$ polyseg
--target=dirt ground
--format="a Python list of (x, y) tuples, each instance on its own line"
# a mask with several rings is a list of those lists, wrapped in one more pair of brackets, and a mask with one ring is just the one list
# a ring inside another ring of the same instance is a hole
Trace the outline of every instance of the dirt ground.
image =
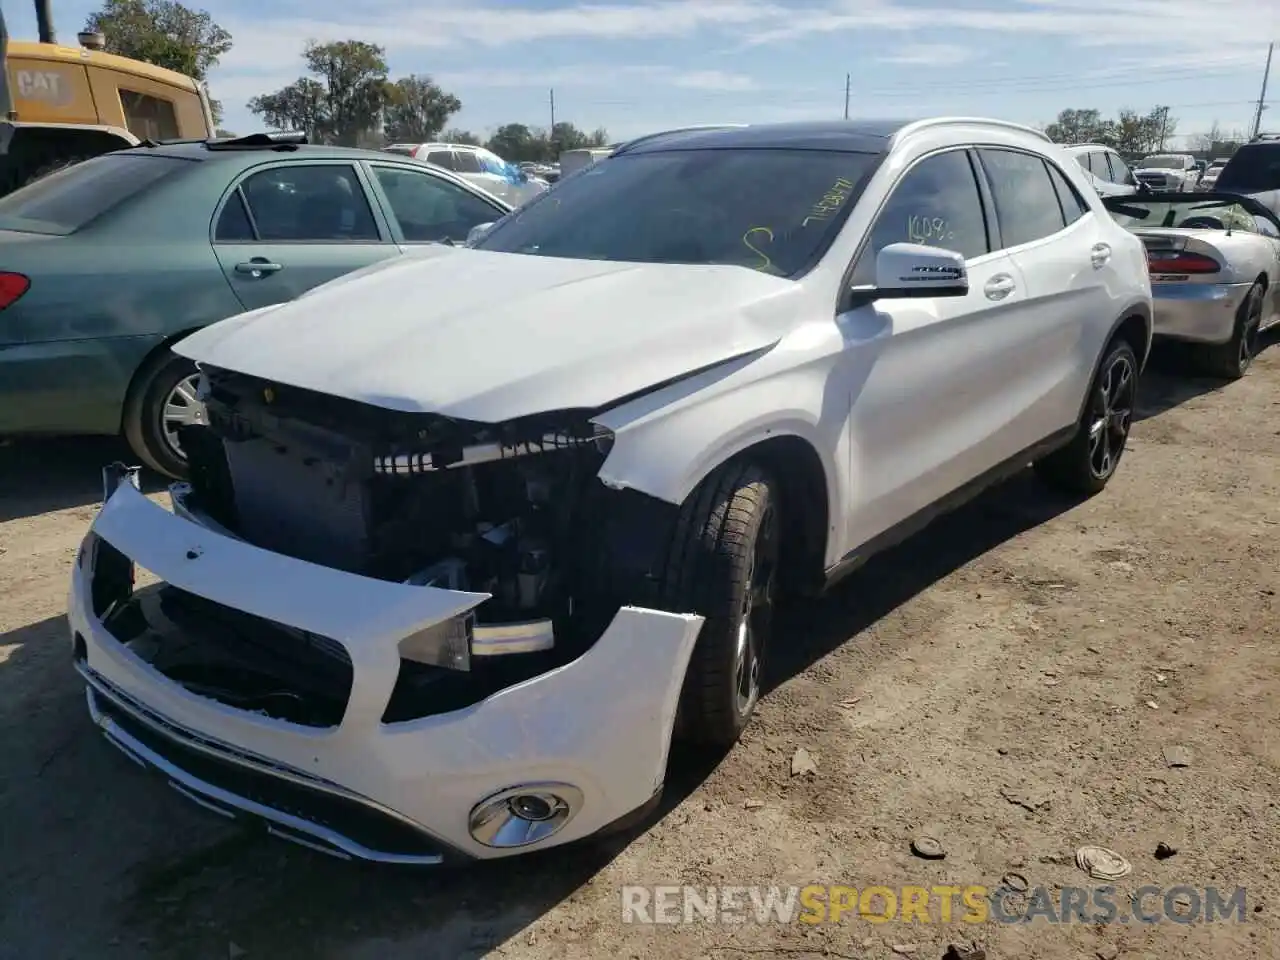
[[(91, 727), (70, 658), (63, 617), (68, 567), (99, 496), (99, 466), (122, 452), (109, 440), (24, 444), (0, 450), (0, 957), (23, 960), (77, 958), (396, 960), (491, 956), (525, 958), (942, 957), (949, 943), (977, 940), (990, 958), (1243, 958), (1280, 956), (1280, 608), (1280, 349), (1271, 348), (1244, 381), (1225, 387), (1187, 377), (1166, 356), (1145, 384), (1139, 420), (1117, 479), (1104, 494), (1080, 505), (1049, 498), (1030, 476), (1017, 478), (874, 562), (822, 602), (786, 614), (772, 689), (744, 741), (716, 766), (677, 755), (662, 815), (643, 830), (600, 844), (456, 872), (411, 873), (358, 867), (240, 832), (187, 803), (112, 750)], [(857, 916), (837, 925), (629, 925), (622, 922), (620, 887), (630, 884), (987, 885), (1015, 870), (1033, 886), (1088, 886), (1073, 854), (1084, 843), (1113, 848), (1133, 862), (1133, 873), (1116, 884), (1121, 902), (1142, 885), (1247, 888), (1247, 922), (1127, 924), (875, 924)], [(945, 844), (944, 861), (913, 858), (908, 843), (923, 831)], [(816, 759), (816, 774), (792, 777), (791, 758), (802, 746)], [(1163, 754), (1170, 745), (1188, 749), (1190, 765), (1171, 769)], [(1179, 849), (1171, 859), (1153, 857), (1158, 841)]]

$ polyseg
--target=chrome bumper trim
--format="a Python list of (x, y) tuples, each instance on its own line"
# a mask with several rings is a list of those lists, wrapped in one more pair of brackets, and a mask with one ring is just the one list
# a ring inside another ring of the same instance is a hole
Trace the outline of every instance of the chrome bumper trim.
[(236, 818), (237, 811), (267, 821), (269, 833), (341, 859), (414, 866), (441, 865), (443, 856), (399, 854), (371, 849), (331, 829), (237, 795), (191, 775), (138, 741), (98, 708), (94, 697), (99, 695), (160, 736), (224, 762), (350, 801), (413, 829), (427, 841), (440, 847), (445, 845), (406, 817), (369, 799), (327, 781), (305, 776), (266, 761), (251, 758), (242, 752), (190, 732), (150, 711), (121, 691), (86, 664), (77, 661), (76, 668), (87, 683), (86, 698), (90, 715), (107, 740), (133, 762), (164, 774), (172, 788), (202, 806), (228, 818)]

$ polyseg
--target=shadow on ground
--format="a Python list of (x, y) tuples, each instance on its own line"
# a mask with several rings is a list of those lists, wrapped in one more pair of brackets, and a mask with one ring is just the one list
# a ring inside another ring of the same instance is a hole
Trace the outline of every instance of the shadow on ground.
[[(102, 495), (102, 467), (116, 461), (132, 464), (137, 461), (122, 439), (105, 437), (67, 438), (15, 441), (0, 446), (0, 523), (62, 509), (98, 503)], [(163, 479), (144, 471), (143, 477), (144, 489), (150, 492), (164, 488)]]
[[(1156, 416), (1200, 396), (1229, 388), (1230, 382), (1204, 375), (1196, 361), (1195, 348), (1180, 343), (1162, 342), (1154, 345), (1147, 369), (1141, 381), (1134, 421), (1139, 422)], [(1269, 331), (1261, 338), (1258, 355), (1280, 343), (1280, 331)]]
[[(252, 957), (367, 960), (480, 957), (515, 935), (587, 884), (637, 836), (667, 815), (711, 774), (720, 759), (675, 751), (662, 807), (646, 824), (622, 834), (570, 848), (457, 870), (408, 871), (348, 864), (240, 829), (186, 805), (157, 780), (125, 762), (91, 727), (70, 659), (64, 620), (59, 616), (0, 635), (0, 649), (9, 647), (9, 658), (0, 665), (0, 712), (11, 731), (21, 724), (24, 736), (0, 745), (0, 822), (11, 835), (4, 843), (11, 876), (41, 878), (11, 898), (0, 939), (23, 955), (82, 955), (92, 948), (55, 907), (68, 904), (67, 889), (84, 888), (76, 907), (99, 921), (84, 928), (117, 930), (121, 956), (224, 960), (235, 943)], [(784, 611), (780, 627), (799, 641), (774, 660), (767, 680), (770, 691), (941, 578), (1006, 540), (1059, 514), (1074, 502), (1053, 496), (1027, 471), (876, 559), (825, 599)], [(75, 468), (87, 501), (94, 495), (99, 457)], [(557, 933), (567, 939), (591, 934), (582, 930)]]

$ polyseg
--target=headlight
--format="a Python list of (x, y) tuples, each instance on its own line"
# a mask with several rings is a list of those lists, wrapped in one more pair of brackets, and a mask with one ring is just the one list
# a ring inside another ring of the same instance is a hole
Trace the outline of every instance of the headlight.
[(416, 632), (400, 642), (399, 651), (402, 658), (415, 662), (449, 669), (465, 671), (470, 670), (471, 649), (475, 623), (474, 612), (467, 613)]

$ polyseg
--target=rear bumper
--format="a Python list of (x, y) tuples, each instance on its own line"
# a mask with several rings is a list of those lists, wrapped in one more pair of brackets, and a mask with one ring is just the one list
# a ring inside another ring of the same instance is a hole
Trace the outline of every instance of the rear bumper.
[[(498, 857), (559, 845), (596, 833), (649, 802), (662, 785), (678, 695), (702, 618), (624, 606), (589, 651), (561, 667), (516, 684), (464, 709), (397, 723), (381, 721), (399, 670), (398, 640), (457, 609), (474, 606), (474, 595), (370, 580), (261, 550), (159, 507), (128, 484), (121, 484), (96, 518), (91, 532), (161, 579), (201, 598), (337, 641), (350, 657), (353, 681), (344, 715), (335, 727), (309, 727), (253, 713), (196, 694), (164, 675), (111, 633), (93, 610), (96, 551), (82, 550), (73, 570), (68, 611), (78, 668), (86, 680), (91, 714), (109, 741), (195, 802), (222, 815), (258, 819), (273, 834), (342, 857), (392, 863), (427, 864)], [(477, 841), (473, 816), (485, 801), (524, 785), (570, 799), (572, 810), (560, 832), (521, 847)]]
[(1154, 312), (1153, 334), (1158, 337), (1202, 343), (1217, 344), (1228, 342), (1233, 334), (1236, 314), (1251, 287), (1251, 283), (1221, 284), (1156, 283), (1152, 284)]

